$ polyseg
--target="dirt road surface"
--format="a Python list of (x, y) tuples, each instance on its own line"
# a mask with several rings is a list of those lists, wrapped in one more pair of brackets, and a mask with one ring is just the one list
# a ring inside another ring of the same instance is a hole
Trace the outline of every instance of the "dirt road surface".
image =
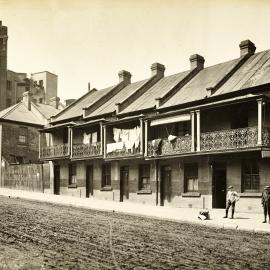
[(10, 198), (0, 197), (0, 269), (24, 270), (43, 269), (131, 269), (139, 270), (148, 269), (255, 269), (269, 269), (270, 261), (270, 237), (266, 234), (253, 233), (211, 228), (201, 226), (140, 217), (108, 212), (89, 210)]

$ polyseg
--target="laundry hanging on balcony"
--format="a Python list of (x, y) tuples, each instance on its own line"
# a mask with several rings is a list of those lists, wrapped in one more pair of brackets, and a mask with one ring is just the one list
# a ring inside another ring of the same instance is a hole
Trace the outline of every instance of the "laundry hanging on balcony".
[(139, 126), (137, 126), (132, 129), (123, 129), (113, 128), (113, 136), (114, 140), (116, 143), (121, 142), (123, 143), (123, 148), (124, 146), (127, 150), (131, 150), (134, 148), (132, 147), (138, 148), (140, 143), (140, 139), (141, 131)]
[(169, 135), (168, 137), (168, 141), (171, 142), (172, 142), (178, 137), (174, 135)]
[(83, 134), (83, 144), (96, 144), (97, 142), (97, 132), (89, 133), (88, 135), (85, 131)]
[(115, 143), (111, 143), (107, 144), (107, 151), (105, 152), (110, 153), (111, 153), (117, 150), (119, 150), (123, 149), (124, 145), (123, 142), (119, 142)]

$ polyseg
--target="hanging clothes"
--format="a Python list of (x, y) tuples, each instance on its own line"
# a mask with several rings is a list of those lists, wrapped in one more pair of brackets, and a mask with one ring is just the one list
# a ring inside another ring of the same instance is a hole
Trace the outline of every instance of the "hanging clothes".
[(113, 128), (113, 137), (115, 142), (119, 142), (120, 140), (121, 129), (115, 128)]
[(168, 137), (168, 141), (171, 142), (172, 142), (178, 137), (174, 135), (169, 135)]
[(109, 153), (113, 152), (117, 150), (122, 150), (124, 146), (123, 142), (118, 142), (116, 143), (111, 143), (107, 144), (107, 151), (105, 152)]
[(91, 135), (92, 139), (92, 144), (96, 144), (97, 142), (97, 132), (93, 132)]
[(160, 150), (159, 152), (161, 145), (162, 139), (154, 139), (153, 141), (152, 139), (153, 153), (155, 156), (159, 154)]
[(91, 140), (91, 133), (89, 134), (88, 135), (85, 131), (83, 134), (83, 144), (90, 144)]

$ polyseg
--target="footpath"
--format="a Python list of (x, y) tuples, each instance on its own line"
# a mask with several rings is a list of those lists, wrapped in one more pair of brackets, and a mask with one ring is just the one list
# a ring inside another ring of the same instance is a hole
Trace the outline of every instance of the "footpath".
[(186, 208), (178, 208), (155, 206), (147, 205), (136, 203), (124, 202), (108, 201), (91, 198), (81, 198), (73, 197), (26, 191), (2, 188), (0, 188), (0, 196), (4, 196), (14, 198), (18, 198), (36, 201), (45, 202), (69, 206), (85, 208), (104, 211), (111, 211), (128, 214), (155, 218), (188, 223), (195, 223), (204, 226), (210, 226), (218, 228), (231, 229), (243, 231), (259, 232), (270, 233), (270, 223), (262, 223), (263, 219), (263, 209), (261, 214), (255, 213), (245, 213), (237, 212), (237, 205), (236, 208), (235, 219), (224, 219), (223, 217), (226, 210), (220, 209), (209, 209), (210, 216), (210, 220), (202, 220), (198, 219), (199, 211), (202, 209)]

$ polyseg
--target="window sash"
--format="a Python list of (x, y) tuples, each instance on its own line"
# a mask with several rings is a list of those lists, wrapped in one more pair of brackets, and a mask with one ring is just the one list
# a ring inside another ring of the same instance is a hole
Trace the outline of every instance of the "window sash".
[(139, 167), (139, 190), (150, 190), (150, 164), (141, 164)]

